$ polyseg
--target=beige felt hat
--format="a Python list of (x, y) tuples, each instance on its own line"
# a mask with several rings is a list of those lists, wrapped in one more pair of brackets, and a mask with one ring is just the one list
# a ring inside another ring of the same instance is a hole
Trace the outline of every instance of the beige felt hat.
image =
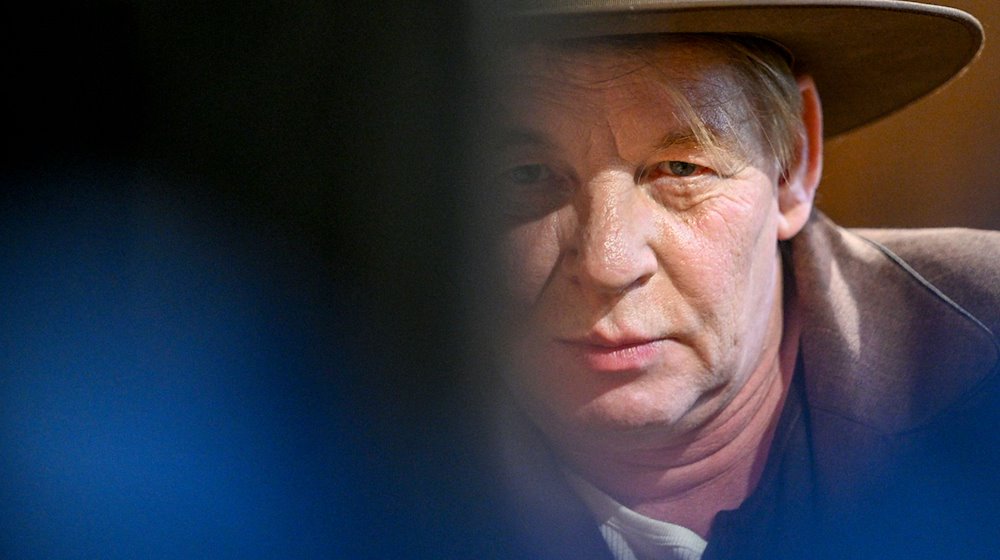
[(781, 44), (792, 54), (795, 71), (811, 73), (817, 84), (824, 104), (825, 135), (830, 138), (885, 116), (930, 93), (962, 71), (975, 57), (983, 44), (983, 28), (973, 16), (956, 9), (908, 1), (887, 0), (527, 0), (514, 10), (513, 23), (519, 34), (535, 37), (567, 38), (656, 33), (720, 33), (759, 36)]

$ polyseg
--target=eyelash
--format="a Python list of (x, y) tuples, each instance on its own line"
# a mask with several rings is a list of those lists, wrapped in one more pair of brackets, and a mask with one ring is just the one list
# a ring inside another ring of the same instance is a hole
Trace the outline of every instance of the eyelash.
[(642, 169), (639, 178), (644, 180), (661, 176), (665, 176), (672, 179), (682, 179), (693, 178), (711, 172), (710, 168), (690, 162), (679, 160), (668, 160), (658, 163), (651, 167)]
[[(528, 185), (540, 183), (551, 179), (553, 175), (552, 169), (547, 165), (535, 163), (537, 164), (527, 164), (514, 167), (503, 173), (503, 177), (516, 184), (523, 185)], [(523, 177), (519, 178), (518, 175), (528, 173), (531, 177)]]
[(665, 163), (673, 176), (688, 177), (704, 171), (704, 167), (689, 162), (679, 161), (668, 161), (657, 165), (657, 170), (662, 170)]

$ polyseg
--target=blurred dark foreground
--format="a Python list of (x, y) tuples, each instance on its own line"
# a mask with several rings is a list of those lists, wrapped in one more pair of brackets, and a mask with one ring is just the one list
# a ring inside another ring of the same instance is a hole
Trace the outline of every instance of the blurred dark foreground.
[(5, 149), (0, 157), (0, 514), (0, 557), (9, 558), (290, 558), (486, 557), (499, 552), (475, 550), (463, 533), (488, 534), (474, 497), (476, 458), (464, 445), (467, 426), (461, 365), (470, 354), (460, 319), (461, 187), (460, 143), (456, 140), (469, 95), (460, 6), (448, 2), (378, 3), (352, 8), (329, 2), (189, 3), (109, 1), (4, 10), (3, 37)]

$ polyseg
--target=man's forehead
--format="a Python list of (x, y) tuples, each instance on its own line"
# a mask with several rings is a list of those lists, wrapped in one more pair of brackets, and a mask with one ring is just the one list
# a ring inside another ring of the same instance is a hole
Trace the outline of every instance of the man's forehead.
[[(733, 113), (733, 103), (743, 101), (741, 89), (718, 49), (690, 40), (655, 39), (631, 43), (590, 41), (583, 43), (534, 44), (523, 48), (498, 82), (501, 120), (531, 124), (532, 129), (566, 126), (568, 121), (576, 121), (575, 126), (602, 124), (609, 118), (627, 125), (639, 126), (644, 121), (655, 121), (662, 131), (680, 131), (672, 135), (678, 138), (689, 136), (691, 116), (713, 129), (720, 112)], [(587, 119), (598, 119), (598, 123), (586, 123)], [(695, 111), (697, 115), (686, 114)]]
[(678, 112), (669, 96), (662, 91), (647, 87), (605, 87), (601, 91), (591, 88), (581, 92), (579, 88), (551, 86), (521, 89), (521, 95), (509, 103), (500, 114), (497, 142), (501, 147), (536, 149), (561, 152), (574, 146), (584, 147), (597, 138), (608, 136), (629, 138), (645, 152), (669, 144), (675, 144), (694, 137), (689, 126), (677, 117)]
[(582, 104), (599, 104), (612, 108), (625, 109), (639, 101), (657, 100), (664, 105), (674, 104), (682, 98), (696, 108), (708, 108), (730, 102), (740, 95), (740, 87), (726, 55), (720, 47), (697, 36), (656, 36), (622, 40), (595, 40), (533, 44), (524, 46), (512, 52), (496, 83), (501, 102), (509, 108), (524, 109), (533, 105), (552, 103), (572, 103), (577, 109)]

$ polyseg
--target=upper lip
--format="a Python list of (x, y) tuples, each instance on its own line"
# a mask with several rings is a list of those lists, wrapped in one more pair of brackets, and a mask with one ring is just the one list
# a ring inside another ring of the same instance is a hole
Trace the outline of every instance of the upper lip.
[(636, 335), (608, 336), (598, 332), (591, 332), (581, 337), (570, 337), (557, 339), (561, 342), (574, 345), (604, 348), (610, 349), (630, 347), (645, 344), (663, 339), (665, 337), (655, 337)]

